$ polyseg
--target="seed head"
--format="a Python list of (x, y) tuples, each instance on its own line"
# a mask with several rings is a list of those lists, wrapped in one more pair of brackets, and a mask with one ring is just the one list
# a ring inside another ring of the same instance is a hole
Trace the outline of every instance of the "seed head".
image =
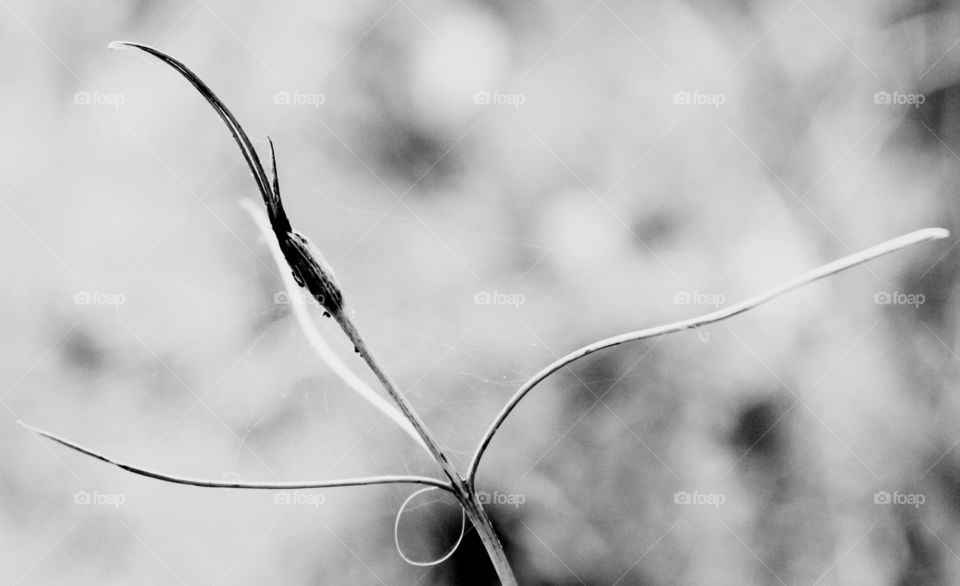
[(288, 263), (292, 270), (293, 277), (299, 285), (306, 288), (325, 310), (326, 315), (337, 315), (343, 310), (343, 297), (332, 270), (318, 249), (306, 236), (294, 229), (287, 233), (285, 240), (281, 240), (281, 248)]

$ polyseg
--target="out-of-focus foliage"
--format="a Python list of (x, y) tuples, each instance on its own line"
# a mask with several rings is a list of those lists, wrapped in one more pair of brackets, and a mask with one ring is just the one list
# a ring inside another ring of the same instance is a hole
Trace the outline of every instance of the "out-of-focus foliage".
[[(5, 0), (0, 3), (0, 272), (0, 406), (0, 580), (4, 583), (480, 583), (491, 578), (482, 551), (469, 537), (454, 560), (431, 570), (405, 565), (392, 546), (393, 515), (412, 488), (338, 489), (288, 504), (270, 494), (190, 489), (132, 476), (41, 441), (13, 423), (19, 417), (135, 464), (191, 476), (277, 480), (436, 470), (428, 458), (317, 363), (282, 302), (279, 276), (239, 201), (258, 194), (222, 124), (190, 87), (157, 63), (104, 48), (118, 38), (156, 45), (192, 66), (230, 106), (254, 137), (275, 139), (287, 211), (331, 261), (365, 335), (462, 469), (481, 434), (516, 386), (559, 354), (600, 337), (705, 312), (849, 252), (928, 224), (958, 229), (960, 9), (955, 2), (439, 2), (62, 2)], [(532, 393), (500, 432), (481, 469), (480, 484), (523, 583), (852, 584), (951, 584), (960, 579), (960, 401), (957, 388), (956, 253), (948, 241), (883, 259), (706, 330), (616, 349), (574, 365)], [(457, 514), (424, 505), (400, 526), (411, 553), (440, 554), (457, 537)], [(362, 366), (329, 322), (330, 341), (357, 370)]]

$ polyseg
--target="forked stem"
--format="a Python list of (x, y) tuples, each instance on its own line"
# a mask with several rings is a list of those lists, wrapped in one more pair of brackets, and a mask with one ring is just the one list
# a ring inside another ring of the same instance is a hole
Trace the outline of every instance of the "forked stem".
[(517, 582), (502, 545), (489, 518), (482, 507), (473, 484), (462, 478), (451, 463), (435, 438), (400, 390), (374, 357), (345, 309), (332, 315), (360, 355), (422, 439), (428, 450), (440, 466), (444, 474), (448, 479), (454, 495), (458, 500), (475, 528), (496, 571), (503, 586), (515, 586)]
[(396, 385), (376, 361), (343, 307), (342, 294), (321, 254), (305, 236), (293, 229), (283, 209), (276, 169), (276, 158), (272, 156), (273, 184), (269, 182), (262, 164), (250, 140), (236, 118), (212, 90), (183, 63), (159, 50), (139, 43), (118, 42), (110, 44), (110, 48), (126, 48), (139, 50), (151, 55), (174, 69), (190, 82), (218, 114), (230, 131), (248, 165), (263, 199), (272, 228), (283, 256), (298, 284), (306, 288), (330, 316), (335, 318), (382, 385), (414, 429), (449, 480), (451, 488), (479, 533), (503, 584), (514, 586), (516, 581), (493, 527), (480, 505), (472, 486), (459, 475), (422, 421)]

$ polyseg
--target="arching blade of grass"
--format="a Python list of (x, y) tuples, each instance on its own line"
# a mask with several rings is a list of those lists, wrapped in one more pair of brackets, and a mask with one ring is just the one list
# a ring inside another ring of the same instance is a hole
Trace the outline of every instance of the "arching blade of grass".
[(253, 176), (269, 214), (271, 226), (281, 236), (290, 231), (291, 226), (282, 206), (279, 193), (272, 190), (265, 171), (257, 153), (249, 138), (233, 114), (207, 85), (180, 61), (153, 47), (133, 42), (116, 41), (109, 44), (109, 48), (119, 50), (139, 50), (153, 56), (174, 69), (188, 81), (213, 108), (226, 125), (238, 146)]
[(449, 484), (438, 479), (418, 476), (390, 475), (330, 480), (281, 482), (255, 482), (200, 479), (171, 475), (123, 463), (65, 438), (18, 420), (18, 424), (39, 435), (78, 452), (135, 474), (171, 483), (211, 488), (224, 488), (266, 490), (289, 490), (310, 489), (387, 484), (420, 484), (453, 492)]
[(668, 324), (631, 332), (601, 340), (580, 348), (560, 358), (540, 371), (519, 388), (500, 412), (486, 432), (473, 456), (466, 475), (467, 484), (473, 487), (482, 457), (499, 428), (524, 397), (535, 387), (553, 373), (592, 353), (629, 342), (642, 340), (699, 327), (727, 319), (766, 303), (788, 292), (884, 255), (912, 246), (921, 242), (946, 238), (950, 232), (941, 228), (928, 228), (913, 232), (860, 251), (814, 269), (765, 292), (717, 311), (696, 317)]

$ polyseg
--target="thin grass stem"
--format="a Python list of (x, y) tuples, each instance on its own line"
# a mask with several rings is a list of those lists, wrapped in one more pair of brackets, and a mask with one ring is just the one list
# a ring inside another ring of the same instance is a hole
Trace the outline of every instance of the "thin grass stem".
[(135, 474), (171, 483), (210, 488), (248, 489), (257, 490), (291, 490), (314, 489), (391, 484), (418, 484), (453, 492), (451, 485), (439, 479), (429, 477), (408, 475), (387, 475), (328, 480), (281, 482), (265, 482), (231, 481), (200, 479), (168, 474), (124, 463), (80, 444), (18, 420), (18, 424), (39, 435), (78, 452)]
[(758, 295), (714, 312), (668, 324), (630, 332), (601, 340), (577, 349), (558, 359), (537, 373), (519, 388), (499, 413), (482, 438), (471, 460), (466, 477), (467, 483), (472, 487), (475, 483), (477, 473), (481, 460), (491, 441), (506, 419), (529, 392), (550, 375), (592, 353), (629, 342), (633, 342), (700, 327), (727, 319), (766, 303), (786, 293), (876, 258), (926, 241), (947, 238), (950, 232), (941, 228), (928, 228), (909, 233), (842, 258), (812, 270)]

